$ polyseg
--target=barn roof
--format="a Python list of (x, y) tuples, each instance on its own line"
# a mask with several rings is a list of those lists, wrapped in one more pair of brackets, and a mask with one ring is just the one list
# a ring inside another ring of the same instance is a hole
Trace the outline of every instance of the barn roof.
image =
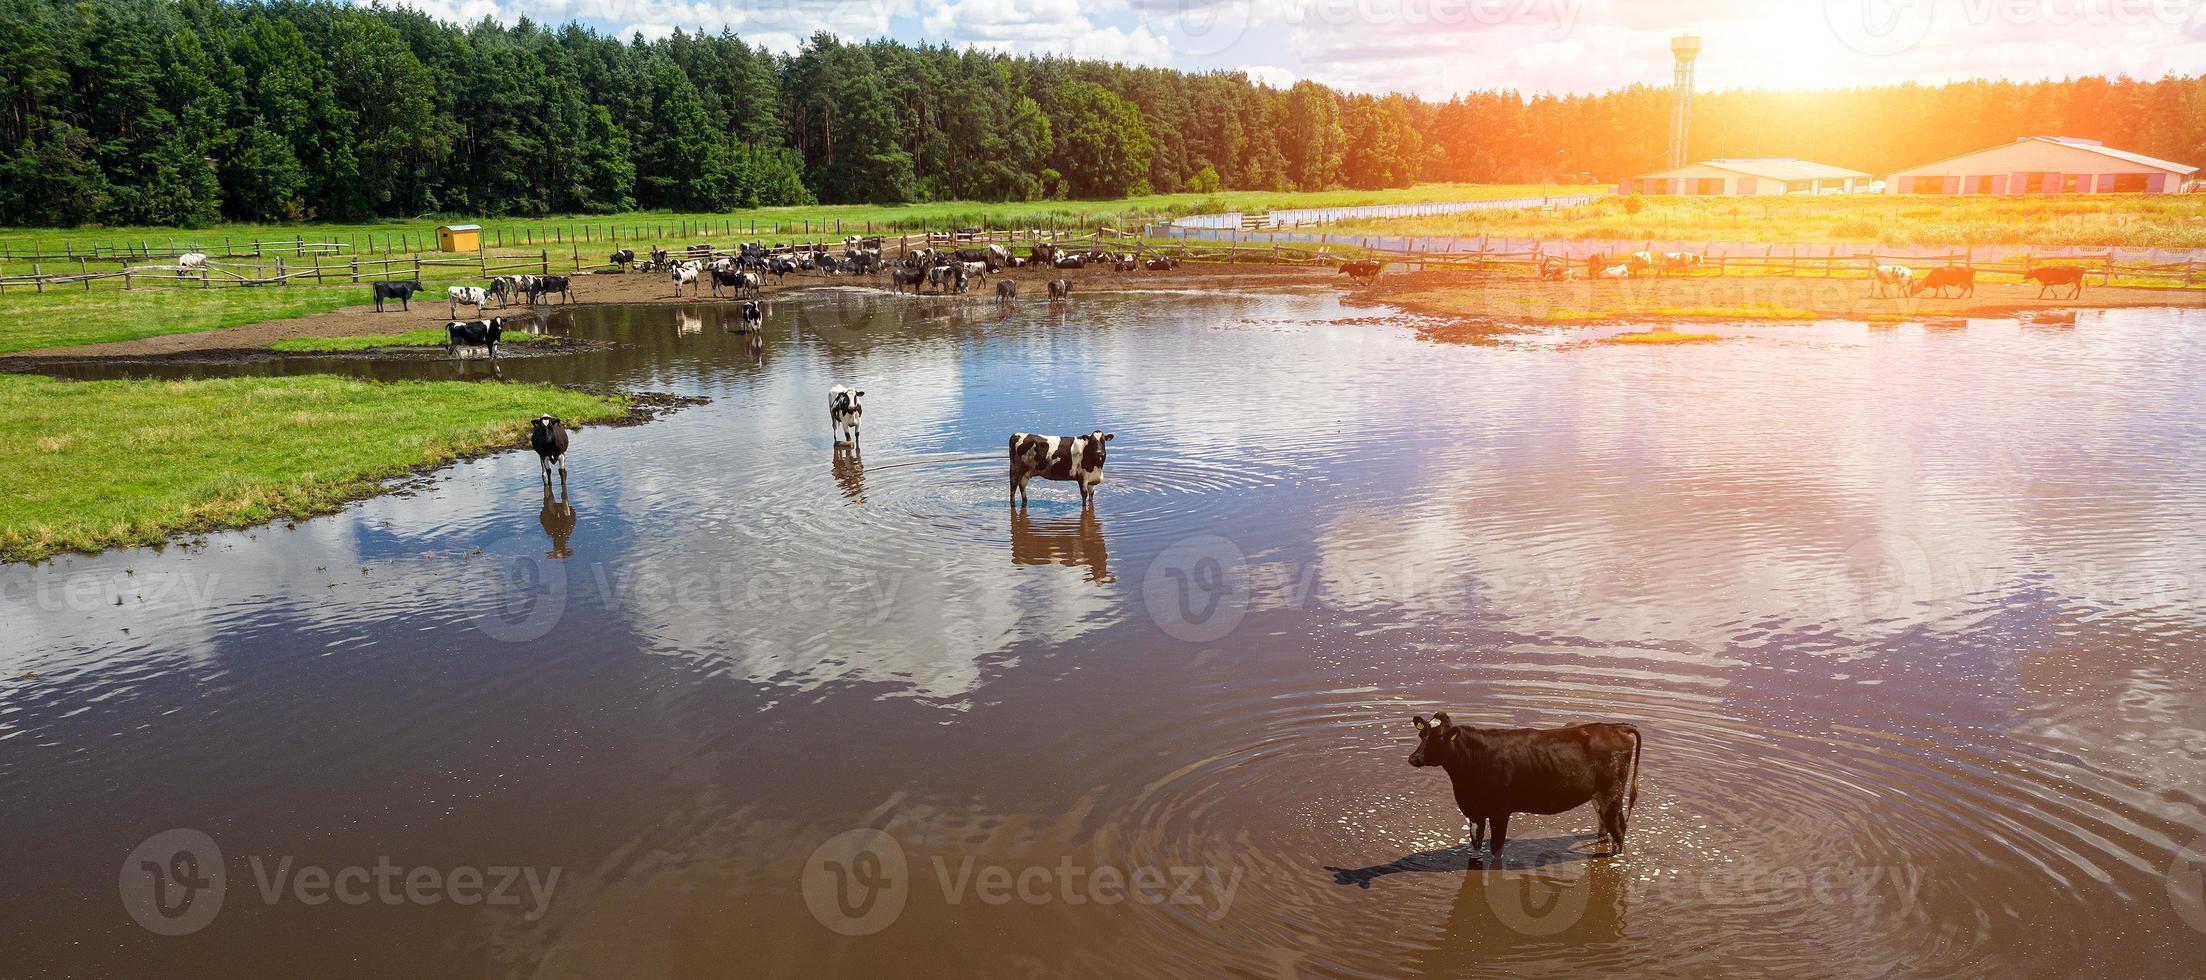
[(2093, 153), (2155, 169), (2186, 175), (2198, 172), (2197, 168), (2133, 152), (2107, 147), (2098, 141), (2080, 138), (2053, 136), (2022, 136), (2009, 143), (1975, 150), (1897, 171), (1899, 173), (1932, 169), (1948, 163), (2030, 142), (2044, 142)]
[(1678, 175), (1697, 167), (1708, 167), (1759, 178), (1785, 182), (1822, 179), (1865, 178), (1872, 176), (1864, 172), (1793, 158), (1744, 158), (1740, 159), (1714, 159), (1681, 167), (1639, 175), (1632, 179), (1661, 178)]

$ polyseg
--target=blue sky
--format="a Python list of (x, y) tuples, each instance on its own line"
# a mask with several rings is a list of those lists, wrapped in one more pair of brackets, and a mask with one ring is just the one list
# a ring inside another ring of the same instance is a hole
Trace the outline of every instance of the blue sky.
[(788, 51), (816, 29), (851, 38), (883, 37), (1029, 53), (1051, 53), (1187, 69), (1241, 69), (1272, 85), (1307, 78), (1358, 91), (1405, 91), (1439, 99), (1465, 90), (1506, 87), (1527, 91), (1601, 91), (1638, 83), (1668, 84), (1668, 36), (1696, 30), (1707, 38), (1697, 77), (1702, 89), (1746, 87), (1815, 88), (1978, 77), (2028, 79), (2100, 73), (2149, 77), (2206, 72), (2206, 0), (740, 0), (397, 0), (452, 21), (529, 18), (554, 24), (573, 19), (620, 36), (729, 28), (772, 49)]

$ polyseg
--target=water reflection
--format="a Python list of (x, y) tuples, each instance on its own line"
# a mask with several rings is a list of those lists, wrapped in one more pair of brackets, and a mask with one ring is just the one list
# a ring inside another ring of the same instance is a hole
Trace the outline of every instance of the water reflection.
[(577, 515), (568, 498), (566, 473), (562, 472), (558, 478), (557, 497), (555, 501), (552, 479), (548, 471), (544, 474), (542, 504), (539, 515), (539, 521), (552, 546), (546, 557), (563, 559), (572, 556), (569, 540), (576, 527)]
[(1088, 580), (1098, 583), (1115, 582), (1108, 570), (1108, 550), (1096, 507), (1082, 508), (1077, 518), (1045, 516), (1036, 521), (1025, 509), (1011, 508), (1010, 527), (1011, 559), (1014, 564), (1086, 566)]
[(856, 503), (864, 504), (864, 462), (858, 446), (855, 442), (836, 441), (833, 445), (833, 455), (832, 470), (834, 478), (844, 496)]

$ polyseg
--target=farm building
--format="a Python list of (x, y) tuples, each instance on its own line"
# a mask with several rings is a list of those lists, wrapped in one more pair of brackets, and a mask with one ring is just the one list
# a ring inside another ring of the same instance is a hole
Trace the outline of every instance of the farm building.
[(2019, 138), (2010, 143), (1895, 172), (1886, 182), (1889, 193), (1942, 194), (2125, 193), (2174, 193), (2197, 168), (2107, 147), (2094, 140), (2065, 137), (2032, 136)]
[(1871, 174), (1792, 158), (1754, 158), (1750, 159), (1717, 159), (1626, 178), (1619, 187), (1622, 194), (1775, 195), (1790, 193), (1835, 193), (1867, 188)]
[(439, 250), (450, 252), (477, 251), (480, 247), (481, 226), (473, 224), (443, 225), (438, 228)]

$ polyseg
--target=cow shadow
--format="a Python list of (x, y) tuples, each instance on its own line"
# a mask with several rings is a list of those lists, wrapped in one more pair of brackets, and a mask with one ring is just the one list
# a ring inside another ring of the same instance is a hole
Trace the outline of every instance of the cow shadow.
[(577, 523), (577, 514), (568, 499), (566, 478), (562, 475), (558, 482), (558, 495), (555, 500), (552, 480), (547, 476), (542, 485), (543, 495), (539, 517), (541, 526), (551, 541), (551, 548), (546, 557), (564, 560), (572, 555), (570, 540)]
[(1356, 886), (1367, 889), (1373, 880), (1397, 874), (1449, 873), (1506, 869), (1525, 870), (1587, 862), (1594, 856), (1590, 849), (1598, 839), (1594, 833), (1545, 838), (1511, 838), (1501, 856), (1492, 855), (1484, 848), (1474, 847), (1467, 842), (1446, 848), (1413, 852), (1385, 864), (1354, 868), (1322, 866), (1335, 876), (1335, 884)]
[(1012, 563), (1022, 565), (1046, 565), (1085, 566), (1090, 581), (1100, 584), (1115, 581), (1108, 570), (1108, 549), (1096, 507), (1082, 508), (1077, 519), (1053, 518), (1033, 519), (1024, 508), (1011, 508), (1010, 540)]

